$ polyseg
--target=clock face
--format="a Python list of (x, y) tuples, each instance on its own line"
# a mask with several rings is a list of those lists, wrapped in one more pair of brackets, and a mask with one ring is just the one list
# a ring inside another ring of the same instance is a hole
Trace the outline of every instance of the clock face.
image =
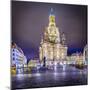
[(54, 28), (50, 28), (49, 31), (48, 35), (49, 33), (49, 41), (54, 42), (56, 41), (56, 37), (57, 37), (56, 33), (56, 29)]

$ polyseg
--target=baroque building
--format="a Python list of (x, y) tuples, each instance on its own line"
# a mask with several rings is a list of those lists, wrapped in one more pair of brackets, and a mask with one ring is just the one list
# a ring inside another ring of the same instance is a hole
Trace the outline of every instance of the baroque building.
[(68, 48), (66, 44), (66, 38), (64, 33), (58, 32), (60, 31), (58, 27), (56, 26), (55, 17), (54, 12), (53, 14), (53, 9), (51, 9), (51, 12), (49, 16), (49, 23), (47, 27), (45, 28), (43, 36), (41, 39), (41, 41), (39, 49), (39, 55), (40, 61), (43, 61), (44, 57), (46, 61), (46, 65), (57, 64), (61, 62), (66, 61), (67, 54), (67, 50)]

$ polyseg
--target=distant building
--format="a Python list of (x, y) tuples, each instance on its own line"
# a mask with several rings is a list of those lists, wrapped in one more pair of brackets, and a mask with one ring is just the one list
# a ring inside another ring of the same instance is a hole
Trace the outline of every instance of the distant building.
[(81, 53), (76, 53), (76, 64), (82, 65), (83, 64), (84, 64), (83, 58), (83, 54)]
[(16, 73), (23, 73), (23, 67), (27, 65), (27, 59), (23, 52), (21, 48), (19, 47), (14, 43), (12, 43), (11, 50), (11, 67), (15, 67), (16, 69)]
[(72, 54), (70, 60), (71, 58), (70, 63), (71, 64), (82, 64), (83, 62), (83, 54), (80, 52), (81, 53), (77, 52)]
[(73, 53), (71, 56), (71, 64), (75, 64), (76, 62), (77, 57), (77, 53)]
[(28, 69), (31, 70), (33, 68), (39, 69), (41, 66), (40, 61), (37, 59), (31, 59), (28, 63)]
[(87, 44), (84, 48), (83, 53), (83, 60), (87, 66), (88, 62), (88, 48)]
[(67, 55), (66, 61), (67, 59), (67, 64), (74, 64), (75, 62), (72, 58), (72, 56), (70, 54), (68, 57)]
[(66, 60), (67, 54), (67, 50), (68, 48), (66, 44), (66, 38), (64, 33), (59, 32), (59, 28), (56, 26), (55, 17), (54, 12), (53, 14), (53, 9), (51, 9), (51, 12), (49, 16), (49, 22), (48, 27), (45, 28), (43, 38), (42, 36), (41, 41), (39, 49), (39, 55), (40, 61), (44, 61), (43, 60), (45, 56), (46, 61), (46, 65), (56, 64), (61, 62), (62, 61)]

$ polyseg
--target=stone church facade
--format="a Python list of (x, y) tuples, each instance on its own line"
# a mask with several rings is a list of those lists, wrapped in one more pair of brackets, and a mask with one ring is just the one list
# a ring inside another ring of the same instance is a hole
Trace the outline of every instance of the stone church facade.
[(54, 12), (53, 14), (53, 9), (51, 9), (51, 12), (49, 16), (49, 23), (47, 27), (45, 28), (43, 36), (41, 39), (41, 41), (39, 49), (39, 57), (40, 61), (43, 61), (44, 56), (46, 60), (46, 65), (57, 64), (62, 62), (66, 60), (67, 54), (67, 50), (68, 48), (66, 44), (66, 38), (64, 33), (59, 32), (59, 28), (56, 26), (55, 17)]

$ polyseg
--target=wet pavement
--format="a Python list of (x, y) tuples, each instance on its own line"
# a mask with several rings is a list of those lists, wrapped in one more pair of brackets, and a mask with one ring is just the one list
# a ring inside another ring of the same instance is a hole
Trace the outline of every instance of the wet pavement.
[(87, 70), (85, 67), (83, 70), (75, 68), (76, 67), (69, 66), (68, 66), (61, 68), (62, 67), (58, 68), (55, 68), (55, 70), (47, 70), (42, 72), (38, 71), (36, 73), (30, 74), (18, 74), (14, 76), (11, 77), (12, 89), (23, 89), (32, 88), (36, 88), (51, 87), (62, 86), (66, 86), (81, 85), (87, 85)]

